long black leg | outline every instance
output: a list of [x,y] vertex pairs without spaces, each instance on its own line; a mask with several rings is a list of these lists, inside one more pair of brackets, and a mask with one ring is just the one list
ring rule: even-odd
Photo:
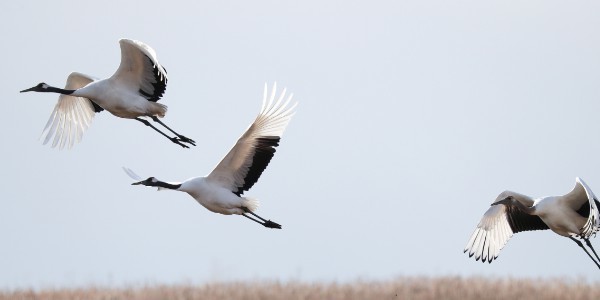
[[189,148],[187,145],[183,144],[175,137],[171,137],[166,134],[154,126],[148,121],[147,120],[136,117],[135,120],[137,120],[150,127],[173,142],[185,148]]
[[584,240],[588,246],[592,251],[596,257],[598,261],[599,263],[600,261],[600,259],[597,254],[590,241],[588,240],[590,239],[584,238]]
[[259,221],[245,214],[241,214],[244,216],[266,227],[271,228],[280,229],[282,228],[281,225],[274,222],[270,220],[266,220],[263,218],[250,211],[250,210],[245,207],[242,207],[243,210],[247,213],[249,213],[254,216],[260,219],[262,222]]
[[194,146],[196,146],[195,141],[191,139],[179,134],[173,130],[161,121],[160,120],[158,117],[154,116],[152,116],[153,121],[157,122],[177,136],[181,142],[189,143],[190,144]]
[[243,214],[241,215],[249,219],[262,225],[263,225],[263,222],[261,222],[245,214]]
[[578,240],[570,236],[569,237],[569,238],[578,244],[586,253],[594,262],[600,270],[600,264],[598,264],[598,263],[584,247],[582,243]]

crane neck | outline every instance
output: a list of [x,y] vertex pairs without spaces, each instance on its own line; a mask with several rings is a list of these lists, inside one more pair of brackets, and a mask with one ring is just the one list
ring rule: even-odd
[[157,181],[152,184],[155,186],[166,189],[177,190],[181,187],[182,184],[181,183],[177,184],[175,184],[159,181]]
[[45,90],[48,92],[58,93],[66,95],[70,95],[74,93],[77,90],[71,90],[63,89],[55,87],[50,86]]

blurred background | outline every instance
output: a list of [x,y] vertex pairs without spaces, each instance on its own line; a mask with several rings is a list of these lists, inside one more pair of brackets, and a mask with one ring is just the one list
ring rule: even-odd
[[[448,276],[597,278],[598,269],[576,244],[549,231],[519,233],[513,237],[493,264],[481,264],[461,252],[481,217],[499,193],[507,189],[535,197],[568,193],[580,175],[595,192],[600,194],[600,121],[600,3],[593,1],[312,1],[53,1],[2,1],[0,7],[3,67],[0,100],[6,112],[0,120],[3,130],[0,211],[0,289],[160,283],[204,283],[237,280],[325,281],[381,280],[404,276]],[[139,39],[155,49],[170,78],[162,103],[170,107],[164,123],[197,141],[198,147],[184,150],[138,122],[114,117],[106,112],[98,114],[81,142],[70,150],[52,149],[38,139],[59,95],[18,92],[43,81],[61,87],[72,70],[102,78],[111,76],[120,62],[119,38]],[[267,171],[247,194],[262,201],[258,213],[283,225],[283,230],[269,230],[241,217],[211,214],[187,194],[133,186],[120,167],[127,166],[144,177],[153,176],[168,182],[209,174],[259,112],[264,84],[274,82],[292,92],[300,104]]]

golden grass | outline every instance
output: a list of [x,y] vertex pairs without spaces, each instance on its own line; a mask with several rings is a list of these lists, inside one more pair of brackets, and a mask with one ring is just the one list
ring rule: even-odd
[[95,288],[43,290],[39,291],[29,290],[20,290],[0,292],[0,299],[131,299],[157,300],[161,299],[209,299],[214,300],[237,299],[258,300],[281,299],[291,300],[310,299],[346,300],[359,299],[413,299],[417,300],[452,299],[468,300],[473,299],[569,299],[573,300],[600,299],[600,286],[583,281],[554,279],[496,279],[449,277],[430,278],[422,277],[405,277],[390,281],[359,281],[351,283],[316,283],[240,282],[206,284],[201,286],[185,285],[168,286],[164,285],[124,288]]

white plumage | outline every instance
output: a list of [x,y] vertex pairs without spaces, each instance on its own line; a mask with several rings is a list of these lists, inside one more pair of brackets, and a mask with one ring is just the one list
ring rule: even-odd
[[514,233],[524,231],[549,229],[562,236],[568,237],[577,243],[590,257],[600,269],[600,264],[594,259],[577,238],[583,239],[600,261],[589,240],[600,228],[599,208],[600,204],[591,190],[582,179],[576,177],[576,183],[574,189],[566,195],[545,197],[536,199],[514,192],[506,191],[500,194],[485,213],[464,249],[468,254],[483,262],[491,262],[497,258],[499,253]]
[[[80,142],[84,132],[88,129],[95,115],[95,110],[91,101],[86,98],[61,94],[57,103],[42,133],[43,144],[47,144],[52,138],[52,148],[58,145],[61,150],[66,146],[70,148],[76,143]],[[87,85],[97,79],[81,73],[73,72],[68,77],[65,89],[70,90],[75,90]]]
[[[227,215],[234,214],[242,215],[266,227],[275,228],[282,228],[279,224],[264,219],[254,213],[258,206],[258,200],[251,198],[241,196],[253,186],[269,163],[284,131],[294,113],[297,103],[291,104],[292,94],[285,99],[285,88],[276,101],[276,85],[273,86],[270,96],[266,97],[269,93],[265,84],[262,108],[258,116],[229,152],[207,177],[195,177],[180,183],[172,183],[160,181],[153,177],[133,184],[137,184],[181,191],[188,193],[207,209],[213,212]],[[125,172],[136,181],[140,178],[131,170],[125,168]],[[249,214],[259,219],[252,218]]]
[[[167,74],[164,68],[159,64],[154,50],[142,42],[122,38],[119,42],[121,49],[121,61],[117,70],[111,77],[104,79],[99,79],[77,72],[73,72],[69,75],[64,89],[53,87],[45,83],[41,83],[29,89],[20,92],[26,92],[31,91],[60,93],[59,99],[42,133],[42,138],[45,144],[52,140],[52,147],[69,148],[81,140],[82,135],[91,123],[95,113],[105,110],[118,117],[137,120],[152,128],[168,138],[173,142],[187,148],[184,143],[195,145],[194,141],[173,131],[158,119],[165,116],[167,109],[165,105],[157,103],[164,93],[167,82]],[[175,134],[177,137],[170,137],[140,117],[149,117]]]

